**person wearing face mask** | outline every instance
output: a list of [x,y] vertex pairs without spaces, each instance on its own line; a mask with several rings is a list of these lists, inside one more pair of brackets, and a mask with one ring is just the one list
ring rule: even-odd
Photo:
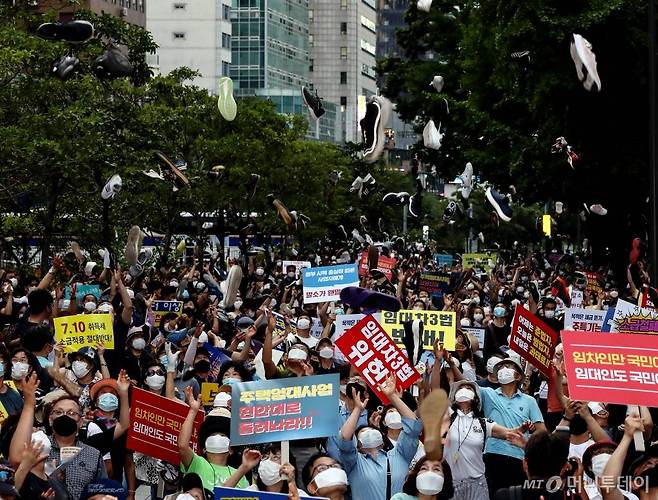
[[[50,411],[45,412],[44,416],[48,422],[47,429],[53,430],[47,434],[51,446],[44,466],[51,469],[58,467],[63,474],[54,474],[50,476],[50,480],[57,481],[66,489],[72,500],[79,500],[85,487],[90,483],[98,479],[106,478],[107,474],[101,453],[96,449],[80,441],[77,435],[83,421],[80,407],[76,399],[69,396],[63,396],[53,402]],[[36,390],[39,384],[36,374],[32,374],[24,384],[24,408],[11,441],[9,456],[10,463],[16,468],[20,463],[25,449],[33,438],[33,425],[35,416]],[[76,455],[62,462],[61,452],[62,447],[74,447],[79,449]]]
[[335,350],[332,341],[328,338],[322,338],[318,343],[316,347],[319,360],[314,366],[315,374],[319,375],[339,372],[340,366],[334,361]]
[[46,370],[42,369],[39,363],[33,354],[25,348],[18,348],[11,352],[10,357],[12,363],[5,368],[6,375],[5,378],[22,395],[25,378],[35,372],[41,382],[37,390],[38,397],[39,399],[49,392],[53,386],[53,380]]
[[228,361],[223,363],[218,376],[218,380],[221,380],[223,385],[233,386],[242,382],[248,382],[252,380],[252,377],[248,370],[240,363],[236,363],[232,361]]
[[[368,392],[365,381],[360,376],[352,377],[345,380],[341,377],[341,387],[339,409],[339,431],[348,419],[351,414],[354,410],[356,405],[355,400],[358,398],[363,399]],[[340,435],[335,436],[329,436],[327,439],[326,448],[329,455],[338,461],[340,454],[338,446]],[[357,422],[357,428],[368,425],[368,411],[364,407]]]
[[[617,443],[605,440],[597,442],[588,447],[585,451],[583,455],[582,461],[584,472],[592,482],[586,482],[584,486],[589,500],[602,500],[603,496],[599,485],[604,484],[603,474],[606,466],[612,455],[617,448]],[[639,500],[636,495],[625,490],[620,487],[619,492],[623,498],[631,500]]]
[[0,353],[0,426],[6,418],[12,415],[16,415],[21,413],[23,406],[23,400],[14,383],[10,380],[6,380],[5,372],[11,369],[11,363],[9,363],[5,353]]
[[82,299],[82,313],[86,314],[90,314],[94,312],[97,308],[97,301],[96,297],[92,294],[86,294]]
[[347,474],[343,469],[340,463],[333,458],[323,452],[319,452],[310,457],[302,471],[302,483],[310,495],[317,497],[329,498],[331,500],[345,500],[348,486]]
[[452,471],[455,485],[455,500],[467,500],[483,498],[488,498],[488,487],[485,475],[485,465],[483,459],[483,454],[487,440],[492,437],[510,442],[521,448],[526,444],[522,434],[517,430],[511,430],[482,417],[482,406],[479,386],[469,381],[464,380],[455,382],[451,385],[449,398],[452,404],[449,409],[450,419],[450,425],[444,450],[444,456]]
[[[494,368],[500,387],[496,390],[484,387],[480,389],[484,414],[488,418],[509,429],[516,429],[526,425],[530,422],[538,431],[546,431],[544,420],[536,400],[530,396],[518,390],[525,376],[522,366],[515,358],[506,358],[497,363]],[[492,497],[498,489],[522,483],[525,477],[523,466],[524,450],[506,441],[493,437],[487,440],[484,458],[486,466],[486,475],[490,493]],[[507,474],[499,474],[500,470],[506,470]]]
[[35,356],[42,368],[48,368],[53,366],[54,354],[54,345],[55,343],[53,334],[49,326],[44,325],[40,325],[35,327],[30,328],[22,340],[22,345],[31,352]]
[[482,327],[484,322],[484,313],[482,308],[478,306],[476,306],[473,310],[472,317],[473,327]]
[[[62,384],[67,391],[71,393],[71,388],[74,388],[72,394],[78,397],[84,414],[91,405],[90,390],[90,386],[102,379],[102,375],[98,369],[99,358],[96,350],[90,347],[83,347],[76,352],[70,353],[68,357],[70,364],[70,369],[61,368],[60,372],[64,377],[67,383]],[[59,382],[59,376],[55,376],[55,380]]]
[[296,325],[296,329],[295,342],[300,342],[306,345],[310,349],[314,349],[318,343],[318,339],[310,335],[311,321],[310,317],[306,314],[302,314],[297,320]]
[[122,360],[121,367],[125,369],[130,379],[142,383],[144,382],[143,378],[144,367],[153,361],[150,349],[148,346],[148,340],[146,332],[148,327],[131,327],[128,333],[126,344],[126,351]]
[[[45,465],[47,461],[40,458],[49,456],[51,448],[50,440],[43,430],[39,430],[32,433],[31,440],[27,445],[26,452],[23,454],[21,462],[16,470],[14,480],[15,486],[22,498],[40,498],[51,488],[55,489],[56,498],[68,498],[68,494],[65,489],[56,481],[50,481]],[[6,498],[3,494],[2,498]]]
[[497,303],[493,310],[493,320],[488,325],[485,332],[484,353],[484,358],[488,359],[495,354],[503,355],[503,354],[500,348],[507,344],[507,337],[511,334],[511,329],[506,319],[507,309],[503,303]]
[[180,468],[183,473],[197,473],[202,480],[204,488],[213,491],[216,486],[245,488],[249,485],[243,476],[258,464],[261,458],[260,452],[253,450],[245,450],[242,457],[242,463],[237,470],[227,464],[231,449],[229,437],[221,433],[214,433],[209,435],[203,444],[199,443],[204,452],[205,457],[196,454],[190,446],[195,418],[201,406],[200,399],[195,399],[190,388],[186,388],[186,396],[189,408],[186,418],[181,427],[178,439],[178,448],[181,459]]
[[[391,405],[386,405],[379,416],[378,426],[384,438],[384,450],[389,451],[396,447],[402,430],[402,418],[398,410]],[[417,451],[411,463],[415,464],[417,460],[423,457],[425,453],[423,444],[419,442]]]
[[354,409],[340,431],[340,437],[338,442],[340,461],[344,466],[352,485],[361,485],[359,497],[364,500],[386,500],[396,493],[401,491],[410,464],[417,452],[422,424],[397,393],[395,375],[386,379],[380,387],[383,394],[401,415],[402,429],[395,447],[388,451],[383,450],[384,440],[380,429],[370,427],[356,428],[363,409],[367,406],[368,398],[362,399],[358,394],[353,394],[355,405]]
[[539,315],[544,322],[554,331],[559,333],[564,327],[563,320],[558,320],[556,317],[556,310],[557,304],[555,300],[551,298],[543,298],[542,303],[541,314]]
[[[288,463],[281,465],[281,452],[279,443],[274,443],[263,446],[261,460],[256,469],[257,473],[256,482],[245,489],[250,490],[287,494],[291,493],[294,487],[296,474],[294,465]],[[301,496],[307,494],[302,490],[297,490]],[[295,456],[290,456],[293,461]]]
[[452,472],[450,466],[445,460],[441,461],[428,460],[426,456],[419,460],[408,474],[403,486],[402,491],[395,494],[391,497],[391,500],[448,500],[452,499],[455,492],[453,484]]

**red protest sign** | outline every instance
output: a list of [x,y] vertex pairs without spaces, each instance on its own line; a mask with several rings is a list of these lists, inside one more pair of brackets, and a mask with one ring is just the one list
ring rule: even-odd
[[[378,260],[377,269],[386,275],[387,279],[392,280],[393,270],[396,265],[397,261],[395,258],[387,257],[379,254]],[[369,270],[368,265],[368,253],[364,251],[361,255],[358,268],[358,272],[359,276],[363,276],[367,274]]]
[[[180,460],[177,441],[181,426],[187,415],[189,408],[186,404],[163,397],[138,388],[132,388],[130,419],[131,424],[128,430],[127,443],[127,448],[160,459],[179,466]],[[204,419],[204,413],[199,411],[195,419],[191,445],[193,450],[197,453],[197,441],[199,428]]]
[[511,330],[510,348],[521,356],[547,376],[550,377],[550,363],[553,358],[557,341],[557,333],[554,331],[536,316],[520,305],[517,304]]
[[562,331],[562,339],[570,398],[578,400],[595,401],[628,405],[657,406],[656,387],[658,383],[658,338],[650,335],[590,333],[567,331]]
[[334,343],[359,372],[384,404],[389,404],[388,399],[384,396],[379,387],[391,373],[395,374],[399,388],[405,389],[419,379],[420,375],[394,341],[373,317],[371,314],[365,317],[338,339]]

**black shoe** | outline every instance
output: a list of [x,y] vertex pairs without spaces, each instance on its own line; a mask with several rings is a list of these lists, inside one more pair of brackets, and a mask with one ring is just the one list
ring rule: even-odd
[[401,206],[407,203],[411,195],[407,192],[391,192],[384,195],[382,200],[386,205],[391,206]]
[[365,149],[364,156],[366,156],[373,153],[379,140],[384,139],[377,137],[379,125],[381,118],[381,108],[379,102],[371,99],[366,106],[366,114],[360,121],[363,142]]
[[249,199],[253,199],[254,196],[256,192],[259,180],[261,176],[258,174],[251,173],[247,186],[247,191]]
[[415,218],[419,218],[420,216],[422,204],[422,195],[419,191],[410,197],[409,202],[409,213]]
[[333,170],[330,174],[329,178],[329,182],[333,185],[336,186],[342,176],[342,172],[335,170]]
[[376,187],[376,180],[371,174],[367,174],[363,179],[363,183],[362,187],[361,192],[362,197],[368,197],[371,193],[375,191]]
[[449,223],[453,222],[455,217],[457,213],[458,207],[456,201],[450,201],[444,210],[443,219],[444,223]]
[[190,187],[190,183],[186,176],[181,171],[165,154],[157,150],[154,155],[159,162],[163,170],[163,174],[165,178],[174,184],[174,191],[185,187]]
[[79,59],[73,56],[68,55],[63,57],[54,63],[51,71],[53,75],[62,80],[66,80],[71,77],[74,73],[79,64]]
[[486,197],[495,210],[499,218],[506,222],[510,222],[512,215],[512,210],[509,204],[508,198],[504,195],[498,192],[492,188],[487,188],[486,193]]
[[322,105],[321,98],[319,98],[317,94],[317,89],[314,96],[305,86],[302,86],[302,93],[303,99],[308,108],[310,113],[316,120],[320,118],[325,112],[325,111]]
[[44,23],[39,26],[36,31],[36,35],[43,39],[54,41],[65,41],[71,43],[84,43],[94,36],[94,28],[92,24],[87,21],[79,20],[75,20],[64,23]]
[[116,45],[110,45],[106,51],[93,62],[92,68],[94,73],[98,78],[107,79],[125,77],[133,75],[134,69],[127,57],[121,51]]

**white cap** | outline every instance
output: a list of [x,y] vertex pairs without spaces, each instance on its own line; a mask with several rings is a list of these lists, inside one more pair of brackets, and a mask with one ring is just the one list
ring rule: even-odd
[[597,402],[588,402],[588,407],[592,413],[594,415],[607,410],[603,407],[601,403]]
[[218,407],[228,408],[228,402],[231,401],[231,394],[224,392],[218,392],[214,399],[213,406],[213,407],[217,408]]
[[88,261],[85,265],[84,271],[87,276],[91,276],[93,271],[93,268],[98,264],[94,263],[96,262]]
[[198,343],[204,343],[208,342],[208,335],[206,332],[202,332],[199,336],[198,339]]

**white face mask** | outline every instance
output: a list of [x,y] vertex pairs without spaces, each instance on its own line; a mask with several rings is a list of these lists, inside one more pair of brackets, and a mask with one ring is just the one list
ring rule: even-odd
[[32,441],[34,441],[38,444],[43,444],[42,454],[49,455],[51,448],[51,443],[47,436],[42,429],[38,431],[33,433],[32,434]]
[[309,328],[310,326],[310,320],[305,318],[304,318],[297,320],[297,328],[300,329],[305,330]]
[[141,338],[137,338],[132,341],[132,347],[137,350],[141,351],[142,350],[146,347],[146,343],[145,339]]
[[205,444],[205,448],[207,453],[228,453],[230,446],[230,442],[229,438],[223,435],[215,434],[207,438]]
[[383,437],[380,431],[372,428],[367,428],[362,430],[358,438],[361,443],[362,448],[369,449],[373,449],[378,447],[383,444]]
[[319,356],[325,359],[329,359],[333,358],[334,352],[333,348],[329,347],[325,347],[319,350]]
[[237,310],[241,308],[243,303],[242,301],[235,301],[234,304],[234,309]]
[[273,298],[273,299],[270,300],[270,305],[272,308],[276,306],[277,304],[277,300]]
[[96,308],[97,307],[95,303],[90,301],[91,302],[86,302],[84,305],[84,309],[88,312],[90,313],[94,311]]
[[419,492],[424,495],[436,495],[441,492],[444,484],[444,477],[436,472],[430,471],[419,473],[416,478],[416,486]]
[[263,276],[265,273],[264,269],[259,267],[259,268],[256,269],[255,274],[258,276]]
[[477,313],[473,315],[475,321],[480,322],[482,321],[484,317],[483,314]]
[[607,463],[611,457],[611,454],[605,453],[604,454],[600,454],[593,457],[591,461],[592,463],[591,468],[593,473],[597,478],[603,476],[603,472]]
[[304,361],[307,359],[307,355],[305,351],[301,349],[295,348],[294,348],[289,351],[288,355],[288,359],[291,360],[299,360]]
[[460,321],[460,325],[462,326],[469,327],[470,325],[470,320],[467,318],[462,318]]
[[165,382],[165,377],[161,375],[152,375],[146,378],[146,383],[150,388],[154,390],[158,390],[162,388],[164,386]]
[[346,472],[342,469],[334,467],[331,467],[317,474],[313,480],[314,481],[319,491],[319,489],[337,486],[347,486],[347,477]]
[[475,287],[473,283],[469,283],[466,288],[470,291],[474,290]]
[[24,362],[16,362],[12,364],[11,376],[15,380],[21,379],[26,376],[29,370],[29,364]]
[[175,280],[171,280],[169,284],[173,287],[178,288],[179,284],[179,282]]
[[83,377],[89,373],[90,369],[85,361],[77,360],[72,362],[72,370],[74,374],[78,379]]
[[517,371],[512,368],[506,367],[502,367],[504,368],[499,369],[497,376],[498,380],[501,385],[505,385],[514,382],[515,378],[515,372]]
[[386,415],[384,422],[387,427],[391,429],[402,429],[402,422],[400,413],[396,411],[389,411]]
[[280,473],[281,465],[269,459],[266,459],[261,461],[258,467],[258,475],[263,483],[267,486],[271,486],[277,483],[282,480]]
[[475,396],[474,392],[469,389],[465,388],[460,388],[455,394],[455,401],[458,402],[466,402],[471,401],[473,400]]
[[610,295],[610,298],[614,299],[618,298],[618,292],[613,290],[614,291],[611,291],[609,295]]
[[546,310],[545,309],[544,314],[547,319],[553,319],[555,316],[555,310],[549,309],[551,310]]

